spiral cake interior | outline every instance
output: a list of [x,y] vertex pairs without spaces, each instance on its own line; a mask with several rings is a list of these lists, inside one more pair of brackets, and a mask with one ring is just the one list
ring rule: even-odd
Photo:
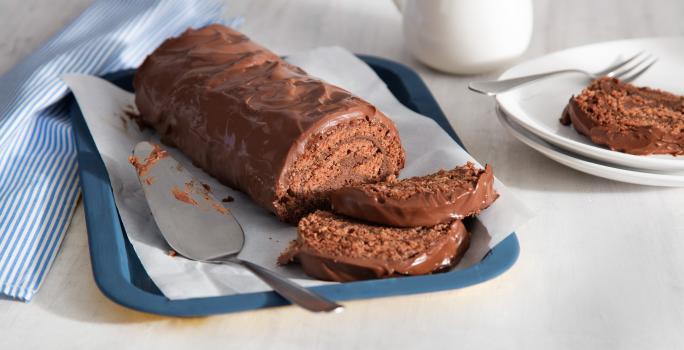
[[385,124],[367,117],[352,120],[339,124],[313,136],[308,143],[305,152],[298,158],[285,176],[287,187],[277,193],[278,198],[275,206],[278,216],[285,217],[286,221],[296,222],[301,217],[317,209],[330,207],[329,193],[339,188],[357,184],[381,181],[391,174],[396,174],[403,166],[404,158],[395,156],[402,154],[401,144],[393,131]]

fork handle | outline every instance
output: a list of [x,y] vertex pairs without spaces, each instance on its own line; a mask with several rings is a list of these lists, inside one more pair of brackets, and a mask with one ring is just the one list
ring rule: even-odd
[[568,73],[584,73],[583,71],[572,69],[567,69],[563,70],[560,70],[537,74],[516,78],[507,79],[503,80],[471,82],[468,86],[470,90],[491,96],[499,94],[520,86],[526,84],[552,76]]
[[313,312],[339,312],[344,309],[342,305],[338,304],[295,283],[266,268],[250,262],[236,258],[231,258],[226,261],[242,265],[270,286],[277,293],[292,303],[302,307]]

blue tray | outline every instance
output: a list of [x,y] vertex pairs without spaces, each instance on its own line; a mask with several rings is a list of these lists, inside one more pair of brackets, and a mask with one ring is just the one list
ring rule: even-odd
[[[228,296],[173,300],[167,299],[148,276],[128,240],[119,216],[106,170],[78,106],[73,97],[69,95],[70,111],[77,143],[81,182],[94,278],[101,291],[114,302],[133,309],[156,314],[175,316],[202,316],[286,305],[287,301],[273,292],[263,292]],[[311,288],[321,294],[337,301],[422,293],[461,288],[491,279],[501,274],[514,264],[519,254],[519,245],[516,235],[512,234],[497,246],[477,265],[465,270],[430,275],[352,282]],[[359,55],[381,78],[400,102],[415,111],[433,119],[455,140],[462,145],[459,139],[426,86],[417,74],[406,66],[378,57]],[[108,74],[104,78],[125,89],[132,91],[133,70]]]

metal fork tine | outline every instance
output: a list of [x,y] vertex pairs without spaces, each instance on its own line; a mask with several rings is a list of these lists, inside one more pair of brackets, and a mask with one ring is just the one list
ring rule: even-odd
[[633,81],[636,79],[653,66],[658,60],[659,59],[655,58],[649,63],[638,71],[626,77],[623,77],[621,81],[628,82],[628,83]]
[[623,67],[633,61],[638,57],[645,53],[645,51],[641,51],[636,54],[625,60],[617,63],[605,69],[595,73],[596,76],[610,76],[610,74],[622,67]]
[[640,60],[633,64],[629,65],[629,67],[623,67],[613,72],[612,74],[608,75],[609,77],[620,78],[624,76],[633,71],[646,62],[647,62],[653,59],[653,56],[649,54],[649,55]]
[[[627,77],[632,80],[636,78],[648,69],[655,63],[654,56],[642,51],[603,70],[598,72],[589,72],[585,70],[577,68],[571,68],[545,72],[507,79],[491,81],[477,81],[468,83],[468,88],[473,91],[491,96],[503,93],[527,84],[561,74],[574,73],[580,73],[585,75],[589,78],[594,79],[603,76],[618,78],[623,77]],[[644,64],[648,65],[636,73],[631,74],[645,65]]]

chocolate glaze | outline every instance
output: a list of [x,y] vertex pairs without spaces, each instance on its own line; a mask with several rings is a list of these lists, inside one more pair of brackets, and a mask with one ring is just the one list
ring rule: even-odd
[[403,227],[433,226],[450,220],[459,219],[476,214],[490,205],[497,199],[498,195],[493,187],[494,178],[491,166],[487,165],[479,177],[474,187],[465,186],[453,189],[450,193],[430,193],[424,192],[413,195],[405,199],[391,198],[381,192],[369,191],[354,186],[341,188],[331,193],[331,203],[333,211],[348,216],[383,225]]
[[321,253],[304,244],[296,244],[287,253],[278,260],[282,264],[288,261],[298,261],[305,273],[314,278],[322,280],[343,282],[372,279],[394,277],[409,275],[420,275],[443,271],[455,266],[460,260],[470,245],[470,235],[460,220],[454,220],[447,237],[433,245],[428,252],[419,255],[409,260],[399,261],[387,261],[378,259],[360,258],[345,256],[334,256]]
[[[384,124],[390,136],[399,142],[397,130],[392,122],[372,105],[345,90],[309,76],[301,69],[286,62],[240,33],[220,25],[211,25],[197,30],[190,29],[178,37],[167,40],[149,56],[138,70],[135,77],[136,103],[141,114],[141,121],[159,132],[163,141],[182,150],[199,166],[223,183],[247,193],[260,205],[278,214],[276,199],[288,193],[288,168],[305,151],[307,144],[312,138],[341,123],[365,118],[371,123]],[[390,173],[397,172],[403,164],[403,152],[399,168],[385,167],[384,171]]]
[[[616,123],[600,123],[589,115],[582,107],[573,95],[569,101],[563,112],[560,122],[564,125],[572,124],[578,133],[589,138],[596,144],[606,146],[612,150],[638,155],[659,154],[665,154],[680,155],[684,154],[684,132],[675,134],[656,125],[623,127]],[[658,103],[667,108],[684,112],[684,107],[682,99],[665,92],[642,88],[631,87],[629,92],[636,95],[643,94],[645,98],[656,99],[661,94],[666,95],[667,100],[663,99]],[[600,85],[609,94],[612,89],[624,88],[624,83],[611,80]],[[618,106],[619,110],[625,106]]]

